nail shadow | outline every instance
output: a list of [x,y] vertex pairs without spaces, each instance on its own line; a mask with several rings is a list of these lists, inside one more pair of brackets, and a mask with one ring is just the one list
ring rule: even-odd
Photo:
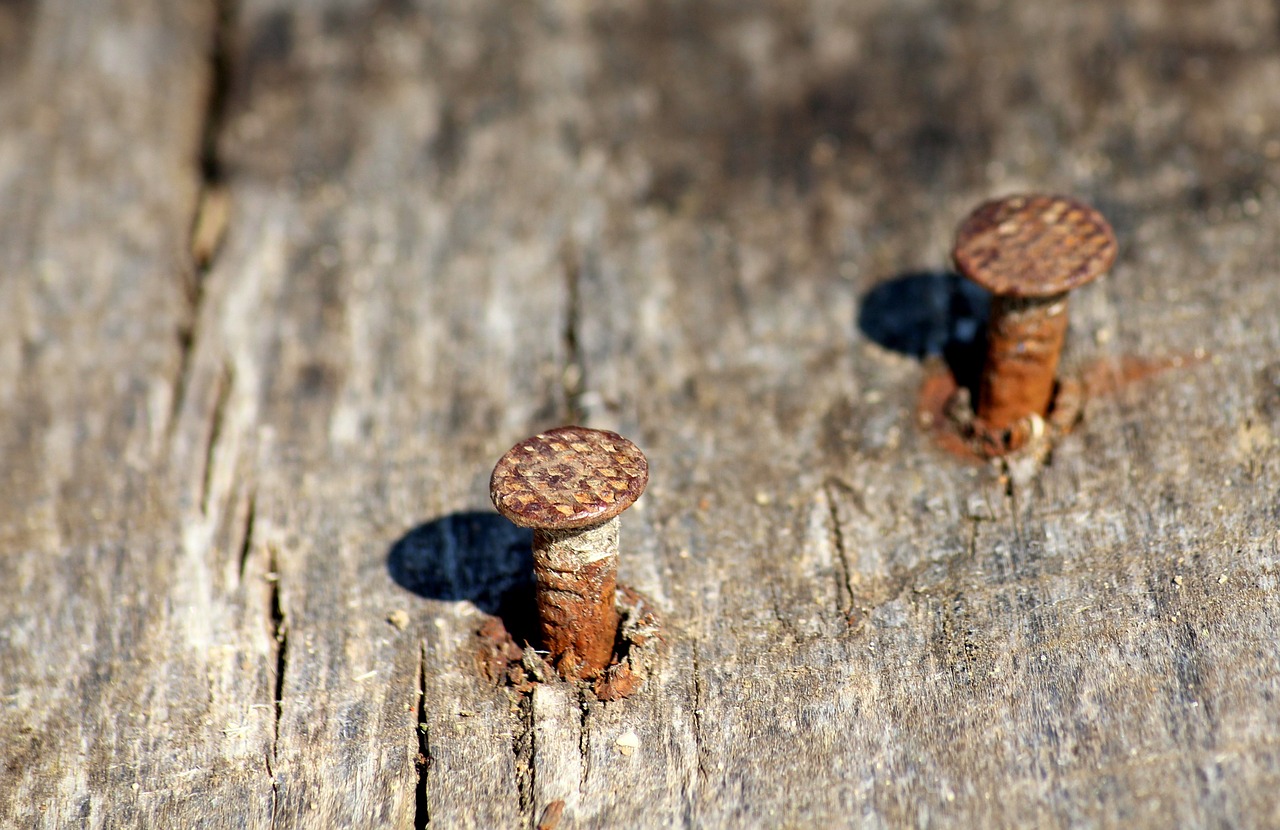
[[857,326],[864,335],[884,348],[922,360],[937,356],[945,361],[959,384],[976,392],[985,353],[985,327],[990,305],[990,293],[954,272],[940,271],[921,271],[903,273],[875,286],[863,296],[857,315]]
[[449,514],[411,529],[391,546],[387,558],[387,571],[397,584],[423,598],[445,601],[469,601],[484,613],[498,616],[517,643],[536,642],[536,612],[533,597],[532,533],[513,524],[496,513],[466,511]]

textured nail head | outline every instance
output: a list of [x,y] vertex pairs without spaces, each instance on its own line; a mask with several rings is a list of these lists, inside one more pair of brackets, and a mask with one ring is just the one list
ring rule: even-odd
[[518,526],[535,529],[566,530],[588,527],[614,518],[634,503],[648,483],[648,464],[644,455],[632,442],[613,432],[574,426],[566,426],[540,433],[517,444],[497,462],[490,481],[490,496],[499,513]]
[[1068,197],[1040,195],[1016,195],[980,204],[961,224],[956,235],[953,257],[957,267],[962,274],[998,296],[1041,297],[1064,293],[1100,277],[1111,267],[1117,255],[1117,243],[1111,226],[1097,210]]

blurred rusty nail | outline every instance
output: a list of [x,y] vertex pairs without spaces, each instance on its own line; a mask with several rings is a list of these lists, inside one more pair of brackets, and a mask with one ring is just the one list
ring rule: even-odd
[[490,481],[490,496],[498,511],[517,526],[532,528],[536,601],[543,643],[558,671],[566,678],[590,679],[610,664],[620,621],[615,602],[619,524],[618,516],[642,494],[648,481],[648,463],[643,453],[632,443],[616,433],[569,425],[544,432],[518,443],[498,461]]
[[543,811],[537,826],[537,830],[556,830],[560,823],[565,809],[566,803],[563,799],[559,799],[549,803]]
[[987,353],[980,384],[976,415],[984,428],[1002,433],[1031,416],[1045,417],[1053,400],[1056,374],[1067,325],[1067,292],[1104,274],[1115,260],[1118,244],[1107,220],[1097,210],[1068,197],[1041,195],[1018,195],[982,203],[960,224],[952,255],[959,272],[994,294],[987,330]]

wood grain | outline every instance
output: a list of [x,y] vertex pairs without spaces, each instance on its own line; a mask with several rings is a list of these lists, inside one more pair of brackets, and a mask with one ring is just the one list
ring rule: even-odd
[[[1280,11],[1261,0],[1086,2],[499,2],[30,0],[0,7],[0,575],[11,596],[0,614],[0,824],[22,826],[532,827],[559,800],[562,826],[1268,826],[1280,822],[1280,687],[1276,569],[1280,556],[1280,241],[1276,232]],[[985,197],[1030,190],[1071,194],[1099,207],[1116,228],[1121,253],[1111,276],[1074,294],[1065,370],[1097,380],[1082,423],[1043,464],[972,465],[945,454],[915,417],[923,379],[972,353],[986,299],[945,274],[954,225]],[[529,536],[492,513],[486,487],[495,460],[518,439],[570,421],[620,432],[648,454],[650,488],[622,520],[621,580],[652,598],[666,621],[664,662],[638,695],[611,704],[559,681],[521,692],[486,678],[477,630],[495,615],[515,634],[528,633]]]

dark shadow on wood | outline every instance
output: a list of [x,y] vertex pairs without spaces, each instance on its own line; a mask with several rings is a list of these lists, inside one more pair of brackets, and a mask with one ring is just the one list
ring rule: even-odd
[[413,528],[391,546],[387,560],[388,573],[397,584],[419,596],[433,600],[470,602],[483,612],[499,617],[517,643],[536,641],[536,628],[531,547],[533,534],[494,513],[467,511],[449,514]]
[[865,336],[885,348],[923,360],[932,357],[941,357],[947,364],[959,384],[976,392],[985,350],[985,325],[989,310],[990,296],[984,289],[955,273],[942,271],[921,271],[901,274],[874,287],[864,295],[858,309],[857,326]]

